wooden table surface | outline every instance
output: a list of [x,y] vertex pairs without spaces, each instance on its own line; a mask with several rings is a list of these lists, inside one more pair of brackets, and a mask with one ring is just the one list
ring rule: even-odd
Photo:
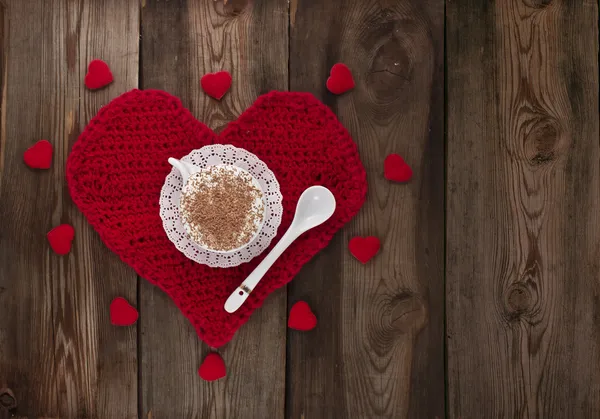
[[[600,158],[598,70],[598,3],[594,0],[231,0],[226,4],[208,0],[2,0],[0,10],[1,147],[0,152],[0,418],[240,418],[251,419],[458,418],[600,418]],[[208,384],[196,372],[209,349],[166,295],[137,275],[106,248],[70,200],[64,177],[65,159],[83,128],[100,107],[122,93],[136,87],[162,89],[179,96],[192,113],[217,131],[235,118],[261,94],[275,89],[311,92],[332,108],[354,137],[368,173],[368,200],[358,216],[285,288],[275,292],[220,352],[227,363],[228,378]],[[41,137],[55,145],[52,169],[35,174],[22,163],[23,151]],[[303,334],[286,329],[288,308],[297,300],[307,300],[320,319],[316,330]],[[236,82],[221,103],[210,99],[198,87],[202,74],[228,68]],[[354,261],[347,250],[348,240],[355,235],[377,235],[385,249],[367,266]],[[382,177],[382,160],[391,152],[403,155],[416,172],[409,185],[392,185]],[[324,88],[330,67],[340,61],[352,68],[357,85],[352,93],[335,98]],[[88,63],[94,57],[108,61],[116,81],[103,91],[89,92],[82,83]],[[78,230],[72,253],[62,258],[49,250],[44,233],[63,221]],[[140,309],[138,325],[120,329],[109,324],[108,307],[114,296],[124,296]]]

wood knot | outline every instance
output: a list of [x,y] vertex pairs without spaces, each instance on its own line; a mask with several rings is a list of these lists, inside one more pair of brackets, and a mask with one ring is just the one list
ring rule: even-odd
[[529,311],[530,311],[533,306],[533,297],[530,291],[522,284],[514,284],[509,290],[507,296],[507,306],[510,312],[516,315],[520,315]]
[[413,66],[407,51],[398,39],[392,38],[379,47],[375,52],[373,61],[367,79],[368,85],[379,93],[386,92],[390,89],[396,89],[404,84],[412,78]]
[[17,405],[17,402],[13,392],[9,389],[7,388],[4,388],[0,389],[0,407],[10,411],[16,409]]
[[541,9],[546,7],[550,5],[552,2],[552,0],[523,0],[523,2],[526,6],[537,9]]
[[227,17],[236,17],[242,14],[246,9],[249,4],[249,0],[229,0],[225,3],[221,1],[214,2],[214,6],[217,8],[217,12]]
[[426,307],[423,301],[416,296],[406,293],[397,296],[391,300],[388,313],[387,320],[391,329],[398,332],[403,333],[414,331],[418,332],[425,326],[427,319]]
[[375,15],[366,24],[360,39],[361,44],[372,58],[366,80],[367,85],[376,99],[383,104],[397,100],[401,91],[416,80],[420,80],[422,74],[428,76],[432,69],[432,55],[433,45],[429,29],[425,21],[404,18],[388,10]]
[[525,155],[529,163],[534,166],[546,164],[557,159],[560,153],[562,132],[560,125],[555,119],[547,117],[536,118],[530,125],[529,123],[529,128],[525,134],[523,140],[523,146]]
[[540,269],[539,262],[530,256],[524,273],[519,281],[514,283],[509,286],[505,293],[505,308],[508,321],[515,321],[524,318],[531,322],[539,309],[539,293],[538,284],[540,280]]

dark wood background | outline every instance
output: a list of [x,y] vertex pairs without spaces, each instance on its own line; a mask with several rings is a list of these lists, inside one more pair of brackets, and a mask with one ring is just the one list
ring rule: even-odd
[[[600,160],[598,58],[598,3],[594,0],[233,0],[41,0],[0,0],[0,418],[243,418],[247,419],[446,418],[600,418]],[[196,373],[208,349],[171,301],[108,251],[69,199],[64,176],[65,160],[73,143],[97,109],[122,93],[135,87],[164,89],[180,97],[193,114],[217,131],[235,118],[261,94],[275,89],[311,92],[332,108],[357,141],[369,181],[368,200],[361,212],[286,288],[275,292],[221,352],[228,369],[228,378],[207,384]],[[41,137],[49,139],[56,150],[52,169],[35,174],[22,164],[23,151]],[[44,233],[62,221],[73,224],[78,232],[71,255],[59,258],[48,249]],[[309,302],[319,317],[319,326],[308,334],[287,330],[287,309],[300,298]],[[416,171],[411,183],[400,187],[383,180],[382,163],[387,153],[401,153]],[[221,103],[207,98],[198,87],[202,74],[228,69],[236,82]],[[378,235],[384,250],[368,265],[359,264],[347,253],[347,240],[356,235]],[[140,309],[140,320],[135,327],[117,328],[110,325],[107,307],[117,294],[126,297]],[[338,61],[351,66],[357,85],[353,92],[336,98],[324,88],[330,67]],[[92,58],[106,59],[116,76],[109,88],[91,93],[82,85],[87,65]]]

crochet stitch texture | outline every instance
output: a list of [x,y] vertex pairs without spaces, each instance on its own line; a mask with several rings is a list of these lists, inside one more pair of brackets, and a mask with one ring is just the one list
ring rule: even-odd
[[[101,109],[88,125],[74,145],[67,162],[66,176],[72,199],[107,246],[140,275],[166,292],[194,326],[200,338],[212,347],[219,347],[228,342],[270,293],[289,282],[312,257],[327,245],[336,232],[358,212],[365,200],[367,188],[366,173],[359,157],[356,145],[331,110],[309,93],[285,92],[271,92],[262,96],[236,120],[231,122],[219,136],[192,116],[178,98],[159,90],[136,90],[123,94]],[[284,214],[273,246],[291,224],[298,198],[308,186],[324,185],[333,192],[337,202],[336,212],[328,222],[302,235],[277,261],[241,308],[230,315],[222,308],[227,298],[252,270],[267,252],[248,263],[232,268],[210,268],[187,259],[168,239],[159,216],[159,195],[166,176],[171,170],[167,157],[180,158],[195,149],[217,142],[247,149],[264,161],[277,177],[283,197]]]

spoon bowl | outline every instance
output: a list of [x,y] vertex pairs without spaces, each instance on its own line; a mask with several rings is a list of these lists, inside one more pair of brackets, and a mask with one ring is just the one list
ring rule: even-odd
[[314,186],[305,190],[300,197],[297,205],[294,219],[290,228],[295,228],[303,232],[322,224],[332,216],[336,207],[336,203],[335,198],[329,189],[321,186]]

